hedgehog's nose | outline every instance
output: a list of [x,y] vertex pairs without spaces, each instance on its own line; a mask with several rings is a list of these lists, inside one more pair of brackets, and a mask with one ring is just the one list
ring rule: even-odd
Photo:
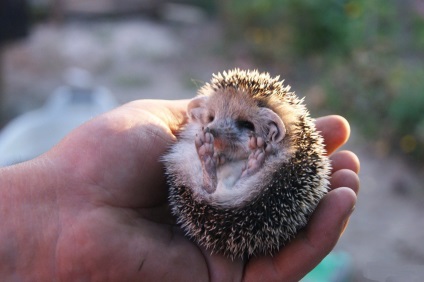
[[216,138],[223,138],[233,131],[233,123],[231,119],[227,118],[226,119],[222,119],[216,120],[209,124],[207,128],[208,128],[209,132]]
[[213,127],[207,127],[207,128],[209,131],[215,138],[218,137],[218,130],[217,130]]

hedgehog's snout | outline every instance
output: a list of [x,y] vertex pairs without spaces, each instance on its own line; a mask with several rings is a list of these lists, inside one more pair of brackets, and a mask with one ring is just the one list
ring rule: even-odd
[[213,127],[210,126],[206,127],[207,132],[208,132],[212,134],[214,138],[217,138],[218,136],[218,131]]
[[224,119],[221,119],[217,120],[217,119],[210,123],[207,127],[209,131],[214,137],[215,138],[225,138],[234,134],[234,129],[235,129],[234,125],[234,121],[228,118]]

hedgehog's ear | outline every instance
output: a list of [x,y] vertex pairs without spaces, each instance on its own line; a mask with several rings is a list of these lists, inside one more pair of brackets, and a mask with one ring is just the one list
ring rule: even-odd
[[275,112],[268,108],[260,108],[260,114],[264,119],[265,124],[266,124],[267,135],[267,139],[274,142],[278,143],[278,142],[282,141],[286,134],[286,128],[282,120]]
[[187,112],[189,118],[193,121],[198,121],[202,122],[206,113],[206,103],[209,97],[205,96],[200,96],[191,100],[188,105]]

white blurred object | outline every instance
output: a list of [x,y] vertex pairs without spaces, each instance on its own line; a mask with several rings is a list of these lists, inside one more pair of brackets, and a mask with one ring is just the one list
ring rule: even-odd
[[45,152],[55,145],[69,132],[91,118],[112,109],[118,105],[111,93],[105,87],[94,87],[91,75],[87,71],[75,68],[66,71],[65,79],[68,85],[62,86],[55,90],[44,106],[36,110],[25,113],[8,123],[0,133],[0,166],[5,166],[31,159]]
[[161,17],[169,21],[188,24],[198,24],[206,21],[207,17],[206,13],[202,9],[195,6],[175,3],[165,3],[161,11]]

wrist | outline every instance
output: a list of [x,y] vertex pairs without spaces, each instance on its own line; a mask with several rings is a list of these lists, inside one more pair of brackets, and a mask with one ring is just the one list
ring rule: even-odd
[[56,189],[54,168],[45,158],[41,157],[18,165],[0,169],[0,221],[2,225],[0,229],[0,276],[12,280],[25,280],[29,278],[38,281],[44,281],[52,278],[55,264],[54,258],[57,239],[59,233],[58,224],[58,211],[56,207]]

